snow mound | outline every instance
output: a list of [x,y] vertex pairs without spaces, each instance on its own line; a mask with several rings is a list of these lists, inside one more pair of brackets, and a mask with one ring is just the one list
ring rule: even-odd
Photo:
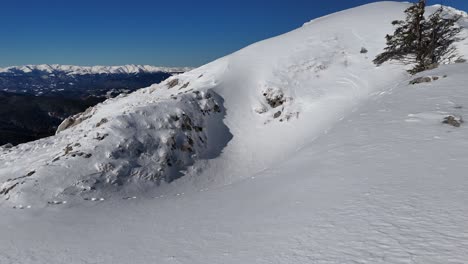
[[[84,113],[66,120],[61,126],[56,136],[0,151],[0,197],[3,204],[45,204],[46,202],[85,198],[93,195],[110,196],[134,193],[152,189],[154,185],[172,182],[168,188],[186,192],[229,184],[247,179],[281,162],[326,133],[373,96],[386,94],[403,83],[408,83],[406,70],[400,65],[387,64],[377,68],[371,60],[384,49],[386,33],[393,32],[391,21],[403,18],[403,10],[409,5],[392,2],[382,2],[366,5],[317,19],[298,29],[283,35],[257,43],[211,63],[180,75],[171,77],[163,83],[138,91],[128,96],[111,99]],[[459,45],[466,48],[466,41]],[[368,53],[362,53],[363,47]]]
[[[217,94],[209,90],[203,91],[186,91],[180,94],[167,97],[153,97],[149,88],[141,92],[105,102],[65,121],[56,136],[2,151],[0,157],[4,166],[0,169],[1,175],[9,175],[0,186],[0,194],[7,200],[20,200],[29,201],[42,190],[47,201],[65,200],[71,195],[86,198],[92,194],[108,193],[116,189],[133,188],[133,184],[141,185],[142,189],[177,179],[195,160],[208,159],[217,156],[229,139],[229,133],[222,122],[224,115],[223,101]],[[221,133],[225,134],[224,143],[207,137],[212,133]],[[19,163],[23,165],[13,166]]]

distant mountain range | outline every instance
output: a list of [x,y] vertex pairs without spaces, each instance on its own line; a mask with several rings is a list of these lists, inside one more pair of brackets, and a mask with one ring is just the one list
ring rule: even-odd
[[175,74],[184,72],[191,69],[186,67],[171,68],[169,67],[157,67],[145,65],[101,66],[91,66],[51,65],[28,65],[24,66],[16,66],[4,68],[0,68],[0,91],[40,96],[60,96],[69,97],[106,96],[110,90],[113,94],[117,94],[123,91],[128,92],[157,83]]
[[0,68],[0,73],[24,73],[39,72],[52,73],[59,72],[71,75],[98,74],[128,74],[145,73],[166,72],[171,73],[184,72],[192,69],[188,67],[159,67],[147,65],[134,65],[112,66],[84,66],[64,65],[52,64],[54,65],[44,64],[41,65],[36,65],[14,66],[4,68]]

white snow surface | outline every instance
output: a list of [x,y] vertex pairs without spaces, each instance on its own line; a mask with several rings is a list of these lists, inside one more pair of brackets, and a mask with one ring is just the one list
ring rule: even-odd
[[[466,123],[456,127],[441,123],[446,116],[468,117],[468,64],[445,65],[417,76],[409,76],[402,65],[389,63],[377,68],[371,61],[384,47],[384,35],[393,31],[390,21],[402,18],[406,3],[380,2],[348,10],[315,20],[292,32],[260,42],[199,68],[123,97],[111,99],[74,118],[75,125],[59,132],[56,136],[0,151],[0,191],[9,190],[0,201],[0,263],[425,263],[465,263],[468,259],[468,176],[468,136]],[[432,77],[433,82],[409,85],[413,78]],[[461,55],[468,55],[467,40],[458,44]],[[369,53],[359,53],[363,46]]]
[[17,72],[29,73],[35,71],[40,71],[49,73],[62,72],[68,75],[76,75],[99,74],[125,74],[148,73],[162,72],[175,73],[185,72],[192,69],[188,67],[159,67],[147,65],[134,65],[112,66],[78,66],[70,65],[48,64],[43,64],[41,65],[35,65],[13,66],[4,68],[0,68],[0,73]]

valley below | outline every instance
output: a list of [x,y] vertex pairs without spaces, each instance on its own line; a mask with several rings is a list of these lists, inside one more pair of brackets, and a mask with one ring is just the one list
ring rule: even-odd
[[86,109],[106,100],[122,94],[126,94],[162,81],[175,74],[181,73],[189,68],[160,68],[148,66],[141,66],[89,67],[51,65],[15,67],[0,69],[0,146],[8,144],[15,145],[54,135],[58,127],[66,118],[85,111]]

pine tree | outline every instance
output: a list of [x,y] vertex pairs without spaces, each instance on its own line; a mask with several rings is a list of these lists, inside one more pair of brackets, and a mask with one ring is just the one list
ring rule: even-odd
[[430,68],[437,65],[444,60],[450,60],[456,57],[456,50],[453,44],[461,39],[457,37],[462,29],[455,24],[462,16],[455,16],[447,18],[443,16],[444,10],[442,7],[439,9],[426,20],[425,15],[426,0],[418,0],[420,1],[405,10],[406,16],[405,21],[398,20],[391,23],[397,27],[393,35],[386,35],[387,46],[382,54],[378,55],[373,62],[378,65],[388,61],[393,60],[408,64],[416,65],[409,72],[413,74]]
[[421,55],[416,53],[422,45],[422,24],[425,19],[424,14],[425,12],[426,0],[422,0],[405,10],[406,17],[405,21],[401,20],[396,20],[391,23],[397,27],[393,35],[386,35],[387,46],[382,54],[378,55],[374,61],[375,64],[379,65],[390,60],[396,60],[405,63],[412,63],[418,60]]
[[427,31],[423,34],[429,36],[424,44],[426,53],[423,56],[429,60],[425,63],[436,64],[444,60],[452,61],[456,56],[457,58],[456,49],[452,44],[461,40],[458,36],[463,29],[455,24],[461,17],[461,15],[457,15],[452,17],[447,18],[443,17],[444,9],[441,7],[433,14],[429,18],[427,22]]

